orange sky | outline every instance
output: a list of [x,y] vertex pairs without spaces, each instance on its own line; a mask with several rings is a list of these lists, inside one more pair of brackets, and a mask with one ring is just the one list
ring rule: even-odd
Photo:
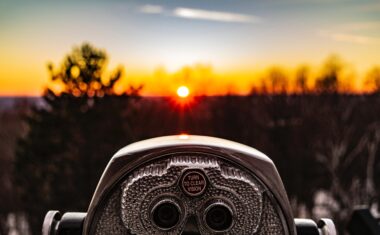
[[[27,95],[41,95],[45,87],[50,84],[46,65],[50,61],[58,65],[72,48],[86,41],[107,51],[110,58],[109,70],[121,64],[125,69],[125,74],[119,88],[123,89],[128,84],[144,84],[143,95],[168,95],[175,94],[176,88],[181,85],[188,85],[194,94],[208,95],[232,93],[247,94],[255,84],[266,77],[268,67],[279,66],[284,70],[290,80],[294,78],[298,65],[307,64],[311,67],[310,77],[314,79],[319,76],[325,59],[332,54],[340,55],[345,64],[344,79],[350,79],[356,91],[362,89],[363,80],[368,70],[380,63],[380,4],[375,0],[335,0],[331,1],[317,0],[276,0],[270,1],[220,0],[217,5],[210,0],[178,1],[171,2],[158,0],[153,2],[145,1],[94,1],[90,7],[86,1],[72,1],[54,2],[38,0],[32,2],[24,0],[20,1],[0,1],[0,27],[2,31],[0,35],[0,96]],[[185,67],[190,67],[191,72],[186,75],[181,70]]]
[[[169,95],[175,95],[177,88],[182,85],[188,86],[191,91],[192,95],[222,95],[227,93],[248,94],[251,90],[253,86],[259,86],[261,82],[268,76],[269,70],[275,67],[280,69],[287,77],[291,85],[294,82],[297,70],[302,64],[298,66],[284,66],[278,65],[252,69],[245,69],[226,71],[218,71],[212,65],[206,64],[194,64],[181,67],[178,70],[170,71],[161,65],[150,71],[135,71],[124,68],[124,74],[117,86],[119,92],[123,91],[130,85],[136,86],[143,85],[142,95],[154,96]],[[21,68],[14,64],[10,63],[4,63],[7,69],[0,71],[0,92],[1,96],[37,96],[41,95],[45,87],[49,86],[53,88],[58,85],[50,81],[49,75],[45,63],[40,70],[35,68],[39,65],[26,62]],[[365,70],[361,74],[347,64],[342,74],[342,79],[350,82],[354,91],[364,90]],[[312,87],[317,77],[321,75],[323,61],[317,65],[309,65],[309,86]],[[117,67],[108,66],[111,71]],[[106,72],[104,76],[108,76],[110,72]]]

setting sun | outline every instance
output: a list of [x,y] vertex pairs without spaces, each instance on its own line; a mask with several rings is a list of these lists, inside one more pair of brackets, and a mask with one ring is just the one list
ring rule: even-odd
[[177,95],[182,98],[185,98],[189,96],[190,92],[188,87],[184,86],[180,86],[177,90]]

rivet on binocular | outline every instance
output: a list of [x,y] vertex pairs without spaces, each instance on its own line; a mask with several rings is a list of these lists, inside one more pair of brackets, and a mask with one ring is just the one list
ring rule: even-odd
[[334,224],[330,219],[323,219],[317,223],[310,219],[293,219],[288,198],[279,174],[270,158],[253,148],[234,142],[212,137],[184,135],[155,138],[135,143],[121,149],[113,156],[103,173],[86,213],[66,213],[61,217],[59,212],[51,211],[46,215],[42,235],[67,234],[122,235],[126,234],[143,235],[153,234],[157,235],[194,234],[206,235],[215,234],[250,234],[267,235],[271,234],[284,235],[309,234],[336,234]]

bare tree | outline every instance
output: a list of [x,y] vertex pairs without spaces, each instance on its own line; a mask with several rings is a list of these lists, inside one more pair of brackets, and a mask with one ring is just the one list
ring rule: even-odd
[[327,93],[334,93],[338,92],[339,84],[340,86],[340,81],[341,71],[343,67],[343,63],[341,59],[337,56],[335,55],[330,55],[332,56],[328,57],[324,64],[322,72],[322,75],[316,80],[315,85],[315,89],[320,92]]
[[377,67],[372,68],[367,74],[365,82],[365,85],[372,91],[378,93],[380,92],[380,66],[375,66]]
[[355,205],[366,205],[370,207],[376,202],[377,194],[375,187],[375,158],[379,156],[378,147],[380,143],[380,121],[374,121],[363,126],[358,124],[358,122],[352,122],[359,103],[351,101],[344,109],[340,109],[339,104],[335,109],[340,110],[334,114],[330,113],[329,119],[331,131],[330,135],[319,142],[319,151],[316,152],[316,158],[327,168],[331,182],[330,186],[328,190],[337,205],[327,204],[326,206],[335,220],[340,224],[344,225],[352,212]]
[[296,72],[295,87],[295,91],[298,93],[306,94],[309,90],[309,67],[308,67],[305,65],[303,65],[298,68]]
[[288,91],[288,87],[289,83],[288,78],[285,73],[283,69],[279,67],[274,67],[270,68],[267,75],[262,81],[262,90],[267,91],[272,94],[286,93]]

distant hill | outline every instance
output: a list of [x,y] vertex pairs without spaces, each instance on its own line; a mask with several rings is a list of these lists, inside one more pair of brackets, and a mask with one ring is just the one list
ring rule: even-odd
[[0,111],[4,111],[9,110],[14,108],[17,104],[24,103],[34,104],[39,106],[43,106],[44,104],[42,97],[30,97],[12,96],[0,96]]

